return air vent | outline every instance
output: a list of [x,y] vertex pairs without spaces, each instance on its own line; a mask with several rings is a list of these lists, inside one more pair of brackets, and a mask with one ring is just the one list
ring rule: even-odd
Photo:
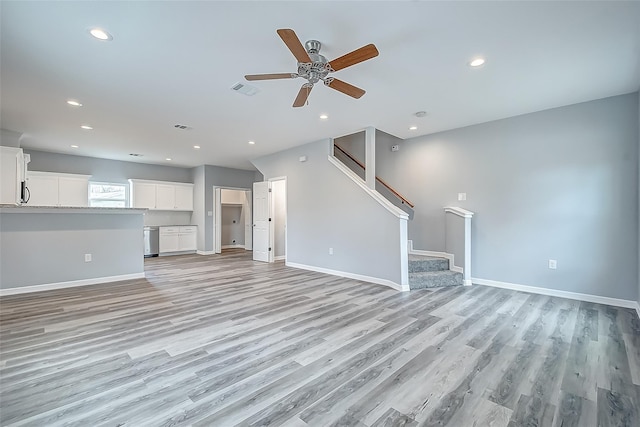
[[259,92],[258,88],[247,84],[241,83],[238,82],[230,88],[233,90],[248,96],[252,96]]
[[131,153],[128,155],[135,157],[142,157],[143,155],[144,154],[135,153]]

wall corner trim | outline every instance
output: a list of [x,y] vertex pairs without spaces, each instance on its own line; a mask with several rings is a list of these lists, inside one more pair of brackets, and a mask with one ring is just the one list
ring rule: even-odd
[[445,212],[451,213],[464,218],[472,218],[475,213],[464,209],[459,207],[444,207]]
[[362,275],[319,267],[295,263],[287,262],[285,262],[285,266],[296,268],[318,272],[336,276],[368,282],[381,285],[387,286],[399,291],[405,292],[410,290],[408,285],[402,285],[389,280],[385,279]]
[[600,296],[589,294],[578,293],[525,285],[478,278],[471,278],[472,284],[481,285],[519,291],[543,295],[570,299],[594,303],[634,309],[640,314],[640,308],[637,301]]
[[77,287],[91,285],[114,282],[138,279],[145,278],[145,272],[137,273],[121,275],[100,277],[96,278],[54,283],[28,286],[12,288],[0,289],[0,296],[4,296],[21,294],[35,292],[54,290]]

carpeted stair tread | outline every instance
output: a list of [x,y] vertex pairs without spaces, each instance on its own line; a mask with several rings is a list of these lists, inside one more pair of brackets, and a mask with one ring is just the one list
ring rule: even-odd
[[425,272],[434,271],[442,271],[449,270],[449,260],[445,258],[434,257],[410,254],[408,258],[409,262],[409,273]]
[[410,289],[432,288],[450,286],[457,286],[463,284],[463,274],[456,272],[448,270],[444,271],[437,271],[417,272],[409,273],[409,285]]

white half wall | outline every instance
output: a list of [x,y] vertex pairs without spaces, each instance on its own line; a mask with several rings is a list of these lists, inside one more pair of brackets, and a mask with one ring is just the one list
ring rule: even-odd
[[[328,161],[331,144],[331,140],[321,140],[257,159],[252,162],[263,174],[265,179],[287,176],[287,264],[300,265],[320,271],[335,271],[354,276],[376,278],[379,283],[395,283],[399,290],[403,285],[403,279],[401,246],[407,244],[401,242],[401,219],[374,199],[349,177]],[[301,156],[306,156],[306,161],[300,161]]]

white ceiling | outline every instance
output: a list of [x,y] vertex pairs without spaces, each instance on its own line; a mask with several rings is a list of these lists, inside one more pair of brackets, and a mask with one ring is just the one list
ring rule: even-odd
[[[343,135],[370,126],[406,138],[575,103],[637,91],[640,84],[640,2],[630,2],[299,2],[125,2],[33,2],[1,1],[1,127],[22,133],[21,147],[107,158],[186,166],[206,164],[252,169],[249,159],[327,137]],[[277,28],[293,28],[303,43],[310,38],[323,42],[322,53],[330,60],[371,42],[381,51],[379,57],[337,72],[335,76],[368,91],[359,101],[317,84],[306,107],[294,109],[291,105],[303,79],[251,82],[261,91],[251,98],[229,90],[247,74],[296,71],[296,61],[276,33]],[[87,28],[100,25],[114,35],[111,42],[99,41],[88,35]],[[487,63],[477,70],[466,65],[475,56],[486,56]],[[68,98],[79,99],[85,106],[76,109],[65,104]],[[173,129],[177,122],[194,128],[184,131]],[[424,119],[412,116],[422,109],[429,113]],[[95,130],[81,130],[80,124],[90,124]],[[145,154],[141,159],[130,158],[129,153]],[[319,119],[321,112],[330,115],[326,122]]]

